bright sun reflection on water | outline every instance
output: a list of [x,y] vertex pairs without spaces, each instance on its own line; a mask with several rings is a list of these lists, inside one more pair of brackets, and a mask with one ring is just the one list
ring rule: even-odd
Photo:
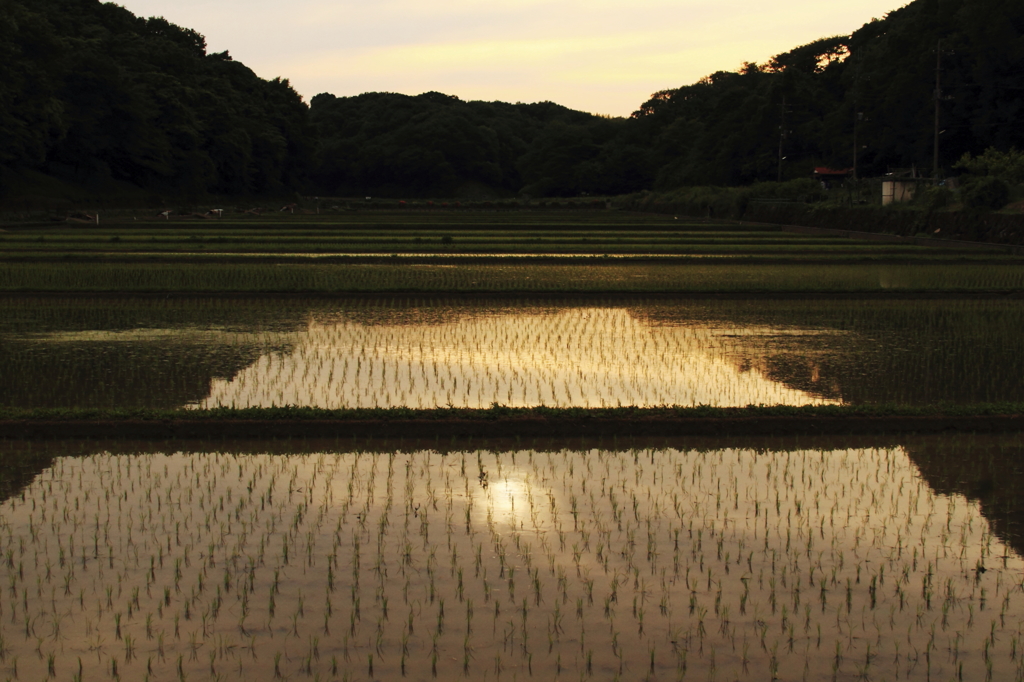
[[675,679],[685,670],[695,679],[1019,679],[1024,669],[1024,562],[996,533],[978,501],[934,491],[926,476],[937,477],[943,458],[990,460],[969,473],[985,476],[1019,457],[1019,441],[966,437],[881,447],[586,450],[318,452],[286,455],[199,451],[56,456],[61,444],[34,446],[55,451],[51,463],[0,506],[0,677],[108,679],[357,679],[482,679],[501,669],[511,678]]
[[752,338],[778,330],[745,327],[741,329],[695,324],[687,326],[649,325],[621,308],[571,308],[538,313],[465,316],[439,323],[367,324],[343,318],[311,321],[290,352],[269,353],[230,379],[215,379],[209,397],[198,406],[278,406],[291,404],[324,407],[485,407],[495,402],[509,406],[549,405],[594,407],[668,405],[820,404],[835,401],[767,379],[747,346]]

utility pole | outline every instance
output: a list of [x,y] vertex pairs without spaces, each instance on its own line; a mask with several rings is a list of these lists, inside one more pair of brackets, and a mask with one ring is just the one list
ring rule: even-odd
[[853,143],[852,166],[852,180],[857,182],[858,178],[859,152],[861,147],[859,144],[859,127],[861,122],[865,121],[865,114],[860,110],[859,101],[862,97],[860,85],[861,80],[870,80],[870,77],[859,74],[855,76],[853,87],[853,111],[854,115],[853,124]]
[[777,182],[782,182],[782,177],[783,146],[786,135],[785,123],[786,105],[786,98],[784,94],[782,101],[780,124],[780,130],[778,154],[778,159]]
[[856,101],[854,104],[855,113],[853,133],[853,153],[852,178],[855,182],[858,178],[858,174],[857,170],[858,166],[858,156],[859,152],[858,141],[858,132],[859,122],[862,118],[863,114],[856,111],[857,107]]
[[941,39],[937,41],[936,56],[935,88],[934,93],[934,129],[933,152],[933,179],[939,180],[939,157],[940,117],[940,103],[942,98],[941,83]]

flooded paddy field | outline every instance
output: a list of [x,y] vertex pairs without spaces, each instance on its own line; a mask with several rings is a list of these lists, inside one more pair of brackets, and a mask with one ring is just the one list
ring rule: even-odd
[[750,404],[968,404],[1024,401],[1024,304],[1015,299],[682,299],[641,297],[508,299],[422,296],[331,299],[187,298],[7,298],[0,301],[0,405],[19,408],[98,407],[164,408],[229,406],[404,407],[574,406],[589,407],[688,405],[744,406]]
[[3,442],[0,524],[0,675],[20,679],[408,679],[549,679],[1018,680],[1024,678],[1024,510],[1017,499],[1024,475],[1022,434],[978,436],[759,439],[619,444],[555,443],[430,446],[299,442],[231,443]]

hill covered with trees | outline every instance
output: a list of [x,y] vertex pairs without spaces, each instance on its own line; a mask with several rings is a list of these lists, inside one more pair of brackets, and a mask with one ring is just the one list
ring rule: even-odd
[[849,36],[824,38],[775,57],[766,64],[745,64],[739,72],[717,72],[690,86],[655,93],[633,116],[649,149],[656,150],[657,186],[664,188],[693,184],[733,185],[777,178],[781,131],[784,177],[807,177],[815,165],[851,168],[856,140],[861,174],[882,174],[892,167],[918,167],[929,175],[932,169],[937,73],[939,77],[940,167],[947,170],[965,153],[979,154],[991,146],[1003,150],[1024,146],[1024,129],[1017,123],[1024,112],[1024,4],[1010,0],[917,0],[879,20],[873,20]]
[[204,194],[260,194],[281,192],[305,183],[313,158],[314,144],[308,121],[308,109],[286,80],[263,80],[227,53],[207,54],[204,36],[158,18],[142,19],[116,4],[87,0],[6,0],[0,7],[0,164],[11,174],[32,169],[79,185],[102,184],[109,179],[127,182],[156,192],[178,196],[198,196]]
[[325,195],[450,196],[476,188],[504,195],[559,196],[620,193],[694,185],[733,185],[809,176],[816,165],[851,168],[856,146],[860,176],[877,175],[899,166],[931,172],[936,98],[938,94],[941,166],[947,173],[963,154],[1024,147],[1024,82],[1024,5],[1014,0],[917,0],[845,36],[827,37],[733,72],[720,71],[689,85],[656,93],[629,118],[608,119],[550,103],[465,102],[451,95],[371,93],[346,98],[320,93],[306,105],[285,79],[264,80],[225,53],[208,54],[202,34],[156,19],[143,19],[116,5],[88,0],[6,0],[0,10],[0,176],[36,172],[82,184],[112,178],[165,196],[276,195],[298,191]]
[[535,196],[564,196],[585,193],[618,194],[648,187],[652,179],[647,149],[629,144],[629,122],[625,119],[608,119],[568,109],[553,103],[509,104],[498,102],[467,102],[439,93],[428,93],[414,97],[389,93],[371,93],[342,99],[323,93],[311,101],[311,116],[319,143],[316,184],[343,195],[358,195],[364,190],[378,194],[408,193],[449,197],[468,184],[485,186],[507,193],[523,192]]

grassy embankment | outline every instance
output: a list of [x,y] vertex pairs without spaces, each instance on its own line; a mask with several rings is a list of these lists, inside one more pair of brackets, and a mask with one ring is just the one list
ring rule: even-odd
[[339,421],[366,421],[447,420],[453,418],[476,421],[492,421],[510,418],[529,419],[597,418],[632,419],[661,419],[727,417],[926,417],[937,413],[950,418],[973,417],[998,417],[1024,414],[1024,403],[1010,403],[961,405],[953,404],[926,406],[884,405],[752,405],[744,407],[685,406],[584,408],[580,407],[508,407],[496,403],[485,409],[447,407],[417,409],[401,407],[389,408],[354,408],[330,409],[296,406],[264,408],[239,408],[179,409],[175,410],[74,408],[24,409],[0,406],[0,419],[31,421],[71,418],[82,420],[101,421],[109,419],[128,419],[142,421],[176,420],[198,422],[228,418],[243,420],[302,421],[328,420]]
[[934,433],[955,432],[1003,432],[1020,430],[1024,404],[1007,403],[976,405],[942,405],[915,407],[887,405],[857,406],[751,406],[735,408],[693,407],[552,408],[548,407],[509,408],[495,404],[489,409],[447,408],[420,409],[398,408],[348,409],[331,410],[305,407],[184,409],[178,410],[0,409],[0,438],[78,437],[97,438],[123,437],[144,438],[346,437],[369,438],[388,434],[395,437],[522,437],[711,436],[718,435],[741,436],[809,434],[872,434],[894,432]]

